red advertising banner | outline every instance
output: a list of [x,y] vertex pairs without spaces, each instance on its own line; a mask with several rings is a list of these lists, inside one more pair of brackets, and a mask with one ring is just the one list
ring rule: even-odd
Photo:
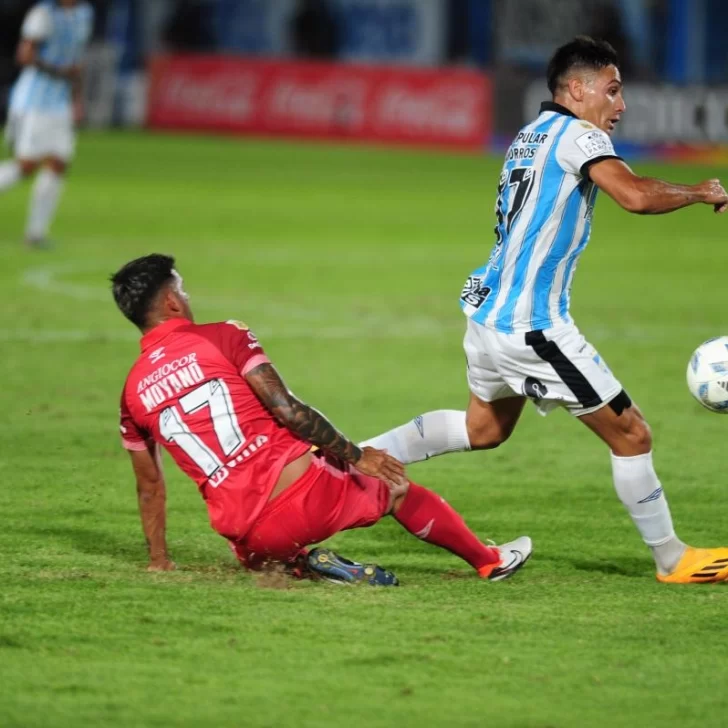
[[155,58],[151,65],[148,117],[149,127],[161,129],[197,130],[355,140],[479,150],[489,141],[491,127],[491,82],[484,74],[467,70],[424,70],[298,62],[267,61],[205,56],[166,56]]

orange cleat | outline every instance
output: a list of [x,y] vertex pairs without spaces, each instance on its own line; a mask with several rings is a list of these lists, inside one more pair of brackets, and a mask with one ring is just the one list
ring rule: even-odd
[[728,580],[728,548],[717,548],[707,549],[688,547],[675,569],[669,574],[665,575],[657,574],[657,580],[664,583],[709,583],[722,582]]

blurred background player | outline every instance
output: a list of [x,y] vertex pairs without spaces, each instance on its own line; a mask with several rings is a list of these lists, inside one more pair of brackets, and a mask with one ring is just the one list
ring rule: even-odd
[[610,446],[614,487],[654,557],[660,582],[703,582],[728,580],[728,548],[702,549],[689,548],[676,536],[666,498],[653,466],[651,431],[645,419],[596,351],[579,332],[569,313],[570,289],[578,258],[588,243],[597,191],[601,188],[624,209],[641,214],[668,213],[693,204],[709,204],[718,214],[728,210],[728,194],[715,178],[695,185],[678,185],[636,175],[614,151],[610,137],[625,110],[618,56],[608,43],[581,36],[557,49],[546,72],[553,101],[542,103],[540,116],[521,130],[509,148],[501,174],[496,205],[496,241],[487,264],[469,276],[461,296],[461,306],[468,319],[464,343],[470,399],[467,411],[432,411],[363,444],[385,450],[406,464],[448,452],[497,447],[512,434],[528,397],[545,413],[561,404]]
[[[112,277],[114,298],[121,312],[142,331],[141,353],[131,370],[121,395],[121,434],[135,473],[143,528],[148,543],[151,569],[172,569],[165,538],[165,487],[158,446],[164,446],[181,469],[196,482],[205,501],[213,529],[231,542],[240,561],[256,571],[271,562],[293,564],[300,560],[306,546],[323,541],[340,531],[372,525],[389,513],[407,530],[424,541],[446,549],[466,560],[484,579],[501,580],[515,573],[531,555],[531,541],[526,536],[499,547],[485,546],[468,528],[461,517],[441,497],[407,480],[402,464],[384,452],[356,445],[339,432],[322,414],[300,401],[288,390],[252,332],[238,321],[196,325],[172,257],[152,255],[129,262]],[[379,568],[367,570],[327,552],[315,551],[307,558],[311,568],[347,581],[363,580],[384,585],[397,584],[393,575]],[[322,452],[311,453],[312,444]]]
[[74,125],[82,116],[81,89],[82,59],[93,30],[93,9],[88,3],[77,0],[57,0],[38,3],[28,12],[22,27],[16,58],[23,70],[11,93],[6,134],[14,159],[0,164],[0,193],[39,170],[32,192],[24,242],[31,247],[46,247],[49,228],[54,218],[62,192],[64,178],[75,149]]

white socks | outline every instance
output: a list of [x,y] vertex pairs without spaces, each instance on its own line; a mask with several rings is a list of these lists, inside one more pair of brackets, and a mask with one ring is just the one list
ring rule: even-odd
[[368,446],[384,450],[405,464],[421,461],[449,452],[470,450],[470,446],[465,419],[466,411],[440,410],[426,413],[403,425],[359,444],[363,447]]
[[20,181],[22,177],[20,165],[14,160],[7,160],[7,161],[0,163],[0,192],[4,191],[12,187]]
[[659,572],[664,575],[671,572],[676,566],[685,550],[685,544],[678,539],[675,533],[668,505],[659,480],[654,470],[651,452],[646,454],[630,457],[611,456],[614,485],[619,498],[628,511],[634,523],[646,544],[651,549]]
[[45,239],[56,211],[63,187],[63,177],[48,168],[43,168],[38,174],[32,191],[29,215],[26,233],[26,238],[30,241],[41,241]]

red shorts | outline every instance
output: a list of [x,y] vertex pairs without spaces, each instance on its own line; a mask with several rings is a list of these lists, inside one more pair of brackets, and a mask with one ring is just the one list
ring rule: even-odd
[[303,547],[323,541],[340,531],[371,526],[382,518],[389,509],[390,491],[383,481],[363,474],[330,458],[314,454],[310,467],[297,481],[267,504],[242,540],[233,544],[236,554],[245,565],[254,569],[259,568],[267,561],[292,561]]

